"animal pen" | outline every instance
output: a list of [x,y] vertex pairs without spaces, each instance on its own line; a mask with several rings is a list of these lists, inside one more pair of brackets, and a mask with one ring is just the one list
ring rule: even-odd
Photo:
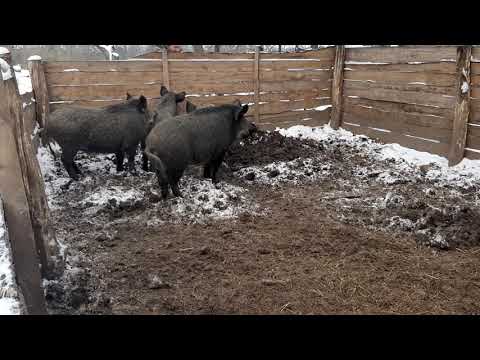
[[17,281],[29,313],[44,313],[44,300],[41,291],[41,279],[58,275],[61,267],[61,258],[49,214],[42,176],[35,155],[38,140],[34,135],[35,126],[43,127],[48,120],[48,114],[58,108],[69,105],[100,107],[124,101],[126,94],[146,96],[151,107],[159,96],[161,84],[174,91],[186,91],[190,102],[199,107],[230,103],[237,99],[251,105],[248,115],[253,118],[259,128],[266,130],[302,125],[314,127],[329,124],[334,129],[342,128],[388,143],[397,143],[406,147],[447,157],[450,165],[457,165],[463,158],[480,159],[480,49],[472,46],[416,46],[351,48],[343,46],[334,46],[319,50],[294,53],[246,53],[175,53],[159,52],[123,61],[69,61],[45,62],[40,59],[30,61],[33,94],[19,95],[14,77],[0,83],[0,162],[0,193],[3,203]]

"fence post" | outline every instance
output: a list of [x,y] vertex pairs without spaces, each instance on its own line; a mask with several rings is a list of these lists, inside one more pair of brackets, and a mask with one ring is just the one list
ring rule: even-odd
[[345,49],[344,45],[336,45],[336,51],[335,60],[333,72],[333,77],[331,93],[332,101],[332,108],[330,118],[330,125],[333,129],[337,129],[341,126],[342,118],[342,108],[343,78],[345,55]]
[[260,120],[260,103],[259,105],[260,99],[260,46],[256,46],[255,52],[254,69],[254,101],[256,106],[255,107],[255,122],[258,124]]
[[[6,80],[0,79],[0,102],[0,109],[0,144],[2,148],[0,152],[0,186],[5,191],[4,195],[5,215],[9,232],[15,273],[28,314],[46,314],[45,301],[41,281],[41,277],[38,256],[38,248],[32,225],[32,209],[28,176],[28,169],[25,157],[25,146],[22,131],[24,127],[22,105],[14,72],[9,62],[12,78]],[[4,61],[10,57],[1,56]]]
[[167,49],[164,49],[162,52],[162,59],[163,79],[163,83],[165,87],[169,90],[171,90],[170,87],[169,71],[168,62],[168,54]]
[[37,121],[40,127],[43,128],[45,127],[48,115],[50,111],[48,91],[47,87],[45,74],[44,70],[44,66],[40,57],[37,57],[33,59],[29,59],[28,66],[32,83],[32,89],[35,100],[36,114]]
[[[8,98],[12,116],[15,122],[15,134],[26,194],[29,205],[30,215],[36,246],[40,259],[42,275],[47,278],[52,278],[62,272],[63,266],[53,225],[51,222],[50,213],[45,191],[45,186],[30,134],[26,130],[22,101],[18,89],[16,78],[13,78],[9,85]],[[45,101],[48,106],[48,98],[43,96],[41,101]],[[41,105],[43,111],[49,107],[44,104]],[[43,112],[41,116],[45,116],[49,112]],[[41,96],[46,94],[40,92]],[[47,119],[43,117],[43,122]]]
[[453,127],[449,154],[448,158],[449,162],[449,166],[453,166],[461,162],[464,156],[467,136],[469,115],[470,111],[470,96],[471,92],[470,87],[470,72],[471,64],[472,46],[461,46],[457,48],[457,65],[456,69],[457,73],[456,92],[457,90]]

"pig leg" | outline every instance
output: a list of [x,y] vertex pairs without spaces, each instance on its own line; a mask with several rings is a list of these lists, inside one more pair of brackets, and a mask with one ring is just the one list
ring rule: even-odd
[[62,152],[61,160],[65,168],[69,175],[72,179],[77,181],[79,180],[79,176],[75,169],[74,160],[75,154],[76,156],[76,151],[68,150],[63,149]]
[[169,191],[169,183],[167,179],[164,179],[164,178],[158,170],[156,172],[159,185],[161,189],[162,198],[165,199],[167,198]]
[[145,148],[146,146],[145,141],[143,141],[141,142],[142,160],[142,170],[146,171],[147,173],[149,170],[149,165],[148,158],[145,153]]
[[211,167],[210,163],[204,166],[204,178],[211,178]]
[[211,162],[211,176],[212,182],[213,184],[217,184],[219,181],[217,177],[218,170],[220,167],[223,161],[225,154],[225,152],[223,152]]
[[178,184],[183,174],[184,170],[177,170],[172,175],[169,180],[170,180],[170,185],[172,189],[174,196],[179,197],[183,197],[181,192],[180,192]]
[[136,173],[135,164],[135,158],[137,146],[131,148],[126,151],[128,157],[128,161],[127,166],[128,170],[132,172],[132,173]]
[[120,172],[124,170],[123,164],[124,160],[124,151],[122,150],[118,150],[116,154],[116,160],[117,172]]

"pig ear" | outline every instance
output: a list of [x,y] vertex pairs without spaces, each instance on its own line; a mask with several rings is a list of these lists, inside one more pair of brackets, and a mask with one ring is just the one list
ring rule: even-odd
[[241,109],[236,110],[236,113],[235,120],[239,120],[247,113],[249,108],[248,104],[245,105],[240,108]]
[[131,96],[127,91],[126,95],[126,99],[129,100],[132,98],[132,94]]
[[182,93],[177,93],[175,99],[177,103],[180,102],[184,101],[185,99],[186,93],[184,92],[180,92]]
[[142,94],[139,98],[139,102],[137,106],[140,112],[145,112],[145,111],[147,108],[147,100]]
[[233,102],[233,106],[234,105],[241,107],[242,105],[240,101],[240,100],[237,99]]
[[168,93],[168,89],[163,85],[161,86],[160,95],[163,96]]

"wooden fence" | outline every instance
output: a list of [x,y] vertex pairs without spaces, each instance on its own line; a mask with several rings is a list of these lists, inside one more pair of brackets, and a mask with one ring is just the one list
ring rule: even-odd
[[34,92],[37,100],[37,113],[41,125],[50,110],[69,104],[92,106],[102,106],[123,101],[127,91],[133,95],[143,94],[154,104],[162,84],[176,91],[186,91],[191,101],[200,107],[230,102],[236,99],[252,105],[249,113],[261,128],[270,129],[300,124],[314,126],[330,123],[333,128],[343,127],[357,134],[363,134],[388,143],[396,143],[422,151],[426,151],[448,157],[452,165],[458,163],[464,156],[474,159],[480,158],[480,49],[467,46],[415,46],[348,48],[337,46],[319,50],[296,53],[212,53],[153,53],[126,61],[102,61],[48,62],[32,61],[31,66]]
[[[60,274],[63,264],[60,260],[59,251],[54,229],[50,219],[43,179],[37,159],[32,134],[35,123],[36,114],[35,107],[30,100],[33,94],[27,94],[20,96],[13,68],[9,69],[13,76],[9,79],[0,78],[0,196],[3,202],[16,279],[19,286],[20,294],[28,314],[46,314],[45,302],[41,278],[52,278]],[[10,62],[9,54],[3,54],[3,58]]]
[[[133,95],[143,94],[154,104],[154,99],[159,97],[160,88],[162,84],[176,91],[186,91],[190,101],[199,106],[207,106],[231,102],[236,99],[252,105],[249,115],[256,117],[259,124],[266,128],[292,125],[309,118],[301,123],[308,125],[319,125],[328,123],[330,108],[323,111],[315,110],[318,106],[330,104],[332,71],[335,54],[335,48],[328,48],[323,50],[300,53],[269,54],[265,53],[207,53],[203,54],[185,53],[161,54],[162,59],[116,61],[40,62],[36,61],[32,63],[32,75],[34,91],[39,98],[37,101],[39,113],[48,113],[49,106],[53,110],[66,104],[73,104],[91,106],[102,106],[123,101],[127,91]],[[43,123],[44,116],[40,116],[39,122]]]

